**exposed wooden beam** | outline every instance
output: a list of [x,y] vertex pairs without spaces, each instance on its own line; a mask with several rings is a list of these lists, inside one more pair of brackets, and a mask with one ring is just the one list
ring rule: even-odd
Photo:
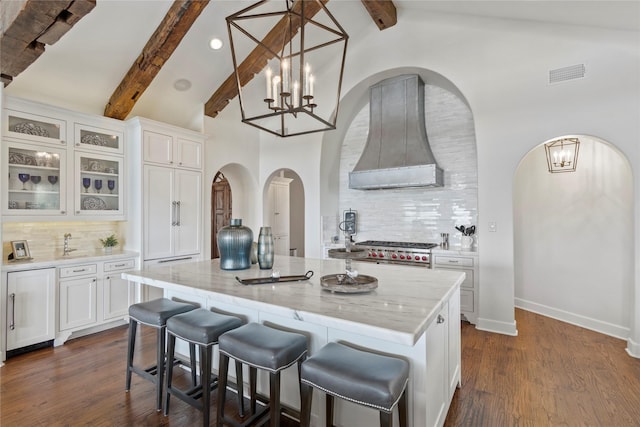
[[210,0],[175,0],[163,20],[148,41],[140,54],[111,96],[109,101],[105,108],[104,116],[123,120],[129,114],[140,97],[151,83],[162,67],[177,47],[202,11],[208,4]]
[[[235,74],[231,74],[209,99],[205,105],[204,112],[206,116],[212,117],[216,117],[237,94],[237,86]],[[260,47],[256,47],[239,66],[239,79],[242,87],[252,80],[255,75],[259,73],[274,56],[266,49]],[[282,45],[289,41],[288,32],[288,21],[283,17],[263,39],[261,42],[275,52],[279,51]],[[311,18],[322,9],[316,1],[310,1],[305,4],[305,18]],[[292,21],[295,34],[300,26],[299,20]],[[296,12],[300,13],[300,0],[297,0],[293,7]],[[321,0],[324,5],[330,0]]]
[[373,20],[379,28],[381,30],[392,27],[397,23],[397,12],[392,0],[361,0],[362,3],[367,10]]
[[2,26],[5,30],[0,37],[0,74],[2,83],[6,86],[18,75],[39,58],[45,50],[45,45],[52,45],[71,29],[79,20],[93,10],[96,4],[96,0],[17,0],[0,2],[2,9],[1,15],[3,20]]

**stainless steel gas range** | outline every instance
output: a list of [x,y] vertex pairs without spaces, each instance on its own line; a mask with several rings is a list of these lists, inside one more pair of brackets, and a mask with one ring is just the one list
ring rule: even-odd
[[400,242],[388,241],[362,241],[355,244],[358,248],[364,249],[367,253],[367,257],[358,258],[357,261],[375,262],[379,264],[397,264],[418,266],[430,268],[431,264],[431,249],[439,245],[432,243]]

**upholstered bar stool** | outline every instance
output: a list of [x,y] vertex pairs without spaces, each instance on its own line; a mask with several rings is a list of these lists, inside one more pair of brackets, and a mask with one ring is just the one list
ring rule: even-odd
[[[217,385],[217,379],[212,379],[211,370],[213,347],[217,344],[220,335],[242,325],[242,321],[237,317],[219,314],[203,308],[199,308],[188,312],[171,317],[167,322],[167,370],[166,393],[164,411],[164,415],[168,415],[169,410],[170,396],[174,395],[187,403],[203,412],[203,426],[209,426],[211,392]],[[172,385],[176,337],[200,348],[200,384],[193,384],[189,390],[182,390]],[[239,387],[238,394],[240,412],[243,413],[242,389]],[[240,385],[242,380],[241,371],[241,364],[236,364],[236,376],[240,370]],[[192,371],[195,371],[195,366],[192,366]]]
[[[224,413],[225,395],[229,357],[249,366],[250,376],[250,398],[251,402],[250,417],[240,425],[245,426],[254,424],[260,425],[269,417],[271,427],[280,427],[280,372],[297,362],[299,375],[302,360],[307,356],[307,338],[301,334],[279,330],[257,323],[250,323],[222,335],[219,339],[219,382],[217,406],[217,426],[222,427],[225,423],[238,424],[225,418]],[[256,407],[256,391],[257,369],[267,370],[270,375],[270,386],[269,407],[257,412]]]
[[[195,305],[170,300],[165,298],[160,298],[146,302],[130,305],[129,310],[129,326],[126,379],[126,391],[130,391],[132,372],[150,381],[156,385],[156,410],[160,411],[162,407],[162,393],[165,369],[165,352],[166,336],[165,332],[167,320],[173,316],[196,309]],[[138,324],[149,326],[157,329],[157,344],[156,365],[145,369],[134,365],[133,361],[135,346],[136,332]],[[194,347],[190,347],[192,364],[194,360]],[[195,379],[195,372],[192,372],[192,379]]]
[[406,390],[409,374],[409,363],[402,359],[377,354],[352,348],[342,344],[331,342],[303,362],[301,369],[301,427],[309,427],[310,421],[313,387],[326,393],[326,427],[333,426],[333,402],[335,397],[378,410],[380,414],[380,426],[391,427],[393,420],[392,414],[395,406],[398,404],[400,427],[407,427],[407,409]]

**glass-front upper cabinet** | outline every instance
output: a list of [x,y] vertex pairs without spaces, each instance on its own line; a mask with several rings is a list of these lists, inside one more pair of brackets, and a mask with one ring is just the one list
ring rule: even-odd
[[59,119],[7,109],[3,111],[3,137],[25,140],[32,142],[63,145],[66,144],[66,121]]
[[123,132],[112,130],[99,128],[77,123],[74,124],[75,133],[75,147],[78,149],[94,151],[106,153],[113,153],[122,154],[124,150],[123,143]]
[[4,215],[37,216],[47,215],[52,216],[66,215],[66,150],[26,144],[4,142],[3,147],[3,174],[7,179],[2,179],[2,211]]
[[91,216],[105,216],[116,217],[124,215],[124,161],[121,157],[75,152],[75,181],[74,186],[75,190],[74,207],[76,215]]

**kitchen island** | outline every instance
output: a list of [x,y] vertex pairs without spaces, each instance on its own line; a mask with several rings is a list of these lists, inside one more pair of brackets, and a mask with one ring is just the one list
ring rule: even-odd
[[[138,283],[163,288],[166,297],[195,302],[207,308],[243,316],[245,320],[266,323],[304,333],[308,336],[311,355],[329,341],[341,341],[407,359],[411,365],[411,378],[408,389],[410,426],[442,426],[455,389],[460,384],[460,300],[459,287],[465,278],[465,273],[400,266],[391,266],[353,261],[353,268],[360,273],[378,278],[378,288],[366,293],[334,293],[322,288],[320,280],[322,276],[344,272],[344,261],[276,256],[274,267],[280,276],[301,275],[313,270],[313,276],[306,281],[244,285],[235,280],[271,276],[272,270],[260,270],[256,264],[247,270],[225,271],[220,269],[218,260],[182,264],[122,273],[122,278]],[[378,424],[378,413],[347,402],[336,400],[336,426],[369,426]],[[296,368],[286,370],[282,383],[283,404],[295,408],[300,408]],[[317,393],[314,397],[312,425],[324,425],[324,397]],[[258,385],[261,390],[268,390],[267,376],[261,376]]]

